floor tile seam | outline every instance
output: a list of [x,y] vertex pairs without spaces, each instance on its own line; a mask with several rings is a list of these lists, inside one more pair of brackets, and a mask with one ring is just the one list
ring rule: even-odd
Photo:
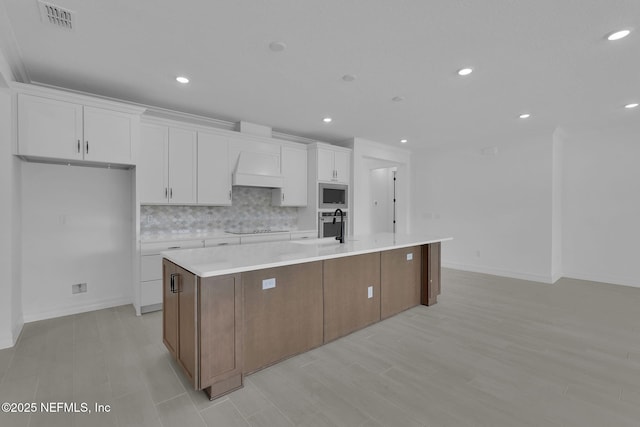
[[[240,409],[231,398],[228,398],[228,400],[237,412],[245,422],[247,426],[250,426],[251,424],[248,419],[249,418],[245,416]],[[213,406],[209,407],[210,408]]]

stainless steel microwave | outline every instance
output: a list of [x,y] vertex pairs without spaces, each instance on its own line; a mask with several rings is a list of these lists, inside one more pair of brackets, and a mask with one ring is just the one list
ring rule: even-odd
[[319,183],[319,203],[318,207],[321,209],[346,209],[348,206],[348,185],[337,184]]

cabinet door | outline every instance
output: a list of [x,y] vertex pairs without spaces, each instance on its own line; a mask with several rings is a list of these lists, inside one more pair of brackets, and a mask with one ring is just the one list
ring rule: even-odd
[[18,153],[22,155],[72,160],[83,160],[82,111],[82,106],[77,104],[22,94],[18,94]]
[[168,127],[144,124],[141,125],[140,156],[136,173],[141,203],[167,203],[168,199]]
[[197,168],[197,153],[196,132],[177,128],[169,128],[169,203],[176,204],[195,204],[197,199],[196,196]]
[[231,205],[231,175],[229,170],[228,151],[228,141],[225,137],[209,133],[199,132],[198,137],[197,174],[197,203],[202,204],[223,206],[226,205]]
[[173,357],[177,359],[178,351],[178,295],[174,285],[172,285],[171,275],[177,273],[177,266],[164,258],[163,263],[163,342]]
[[317,179],[320,181],[334,181],[335,177],[334,160],[334,152],[331,150],[319,148],[317,150]]
[[104,109],[84,106],[84,159],[106,163],[127,164],[131,164],[132,160],[132,150],[131,139],[132,119],[130,114]]
[[[380,253],[368,254],[325,260],[323,264],[324,290],[324,343],[328,342],[371,324],[380,320]],[[371,286],[372,294],[368,293]]]
[[242,346],[243,326],[243,309],[242,286],[240,274],[222,276],[199,279],[200,307],[200,369],[198,389],[210,387],[209,391],[212,397],[229,391],[241,385],[242,381],[242,366],[243,350]]
[[273,192],[272,204],[278,206],[307,206],[307,151],[304,149],[298,149],[293,147],[283,146],[281,153],[281,169],[284,180],[284,187],[281,189],[275,189]]
[[197,387],[197,358],[198,354],[197,339],[197,304],[198,300],[196,282],[196,276],[188,271],[176,266],[177,275],[175,281],[175,285],[178,295],[178,355],[177,360],[182,367],[193,386]]
[[350,179],[350,152],[336,151],[334,154],[334,162],[335,176],[335,180],[341,183],[348,184]]
[[420,296],[421,286],[420,282],[421,272],[421,246],[412,247],[385,251],[381,253],[381,318],[387,318],[402,311],[420,304]]

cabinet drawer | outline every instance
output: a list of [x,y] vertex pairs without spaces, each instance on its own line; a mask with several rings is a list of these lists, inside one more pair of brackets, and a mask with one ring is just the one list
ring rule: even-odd
[[[141,283],[141,307],[162,303],[162,280],[154,280],[150,281]],[[160,272],[162,269],[160,267]]]
[[162,255],[145,255],[141,257],[141,273],[140,280],[143,282],[162,279]]
[[314,238],[318,238],[318,232],[313,230],[309,230],[311,231],[292,231],[291,234],[291,240],[296,240]]
[[283,234],[277,233],[279,234],[271,234],[257,235],[243,236],[240,238],[241,244],[262,242],[277,241],[290,240],[290,233],[281,233]]
[[211,247],[223,245],[235,245],[240,244],[240,237],[224,237],[226,238],[222,238],[208,239],[204,241],[204,246],[207,247]]
[[159,255],[161,252],[174,249],[182,249],[199,248],[203,247],[203,240],[199,239],[200,240],[184,240],[168,241],[155,243],[141,243],[141,251],[142,255]]

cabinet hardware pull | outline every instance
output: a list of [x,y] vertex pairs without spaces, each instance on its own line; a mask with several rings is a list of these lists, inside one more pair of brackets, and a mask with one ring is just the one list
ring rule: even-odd
[[86,154],[89,154],[89,142],[87,139],[86,144]]
[[283,192],[282,194],[282,201],[286,200],[285,199],[285,196]]
[[172,188],[170,188],[169,191],[169,198],[172,199]]
[[168,196],[168,189],[169,188],[165,187],[165,196],[163,197],[167,198]]
[[166,248],[169,250],[172,249],[179,249],[182,247],[178,246],[174,246]]
[[176,289],[176,286],[175,281],[176,277],[179,277],[179,274],[176,274],[174,273],[170,275],[170,291],[173,293],[177,293],[180,291]]
[[80,148],[81,144],[79,138],[77,141],[77,153],[80,153]]
[[232,192],[233,191],[229,190],[229,200],[233,199],[232,198]]

